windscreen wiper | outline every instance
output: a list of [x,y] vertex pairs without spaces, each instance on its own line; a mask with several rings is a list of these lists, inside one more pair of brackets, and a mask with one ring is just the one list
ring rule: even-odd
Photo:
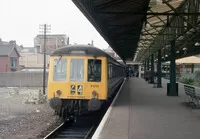
[[60,61],[62,58],[62,56],[60,56],[56,64],[55,65],[56,67],[57,65]]

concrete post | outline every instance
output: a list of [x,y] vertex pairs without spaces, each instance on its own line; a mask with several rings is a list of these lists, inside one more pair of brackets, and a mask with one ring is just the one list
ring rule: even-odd
[[141,78],[141,65],[139,65],[138,70],[139,74],[138,72],[138,78]]

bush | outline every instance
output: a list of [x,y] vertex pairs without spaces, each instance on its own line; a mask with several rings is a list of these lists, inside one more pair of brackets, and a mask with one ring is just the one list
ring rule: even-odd
[[181,77],[179,80],[179,82],[190,85],[193,85],[195,81],[193,78],[189,77]]
[[196,80],[200,81],[200,71],[196,71],[195,74],[195,80]]
[[200,87],[200,82],[199,81],[195,81],[193,85],[197,87]]

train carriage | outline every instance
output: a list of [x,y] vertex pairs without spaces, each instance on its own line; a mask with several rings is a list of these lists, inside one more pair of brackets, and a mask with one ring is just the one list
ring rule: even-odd
[[95,47],[86,45],[75,45],[67,47],[63,47],[53,52],[50,59],[49,71],[48,86],[48,97],[50,100],[50,106],[61,116],[72,115],[86,111],[95,111],[100,109],[103,103],[111,97],[117,88],[122,82],[125,76],[125,65],[118,62],[103,51]]

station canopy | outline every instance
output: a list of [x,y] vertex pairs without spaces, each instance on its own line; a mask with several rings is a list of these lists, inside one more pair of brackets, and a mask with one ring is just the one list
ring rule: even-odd
[[79,9],[83,13],[96,29],[108,43],[117,54],[125,61],[132,61],[143,62],[147,58],[154,54],[156,59],[158,49],[161,50],[163,56],[163,60],[167,61],[169,57],[170,43],[171,41],[175,41],[176,51],[176,58],[180,58],[200,53],[200,49],[194,46],[200,46],[198,42],[199,34],[199,4],[199,0],[131,0],[72,0]]

